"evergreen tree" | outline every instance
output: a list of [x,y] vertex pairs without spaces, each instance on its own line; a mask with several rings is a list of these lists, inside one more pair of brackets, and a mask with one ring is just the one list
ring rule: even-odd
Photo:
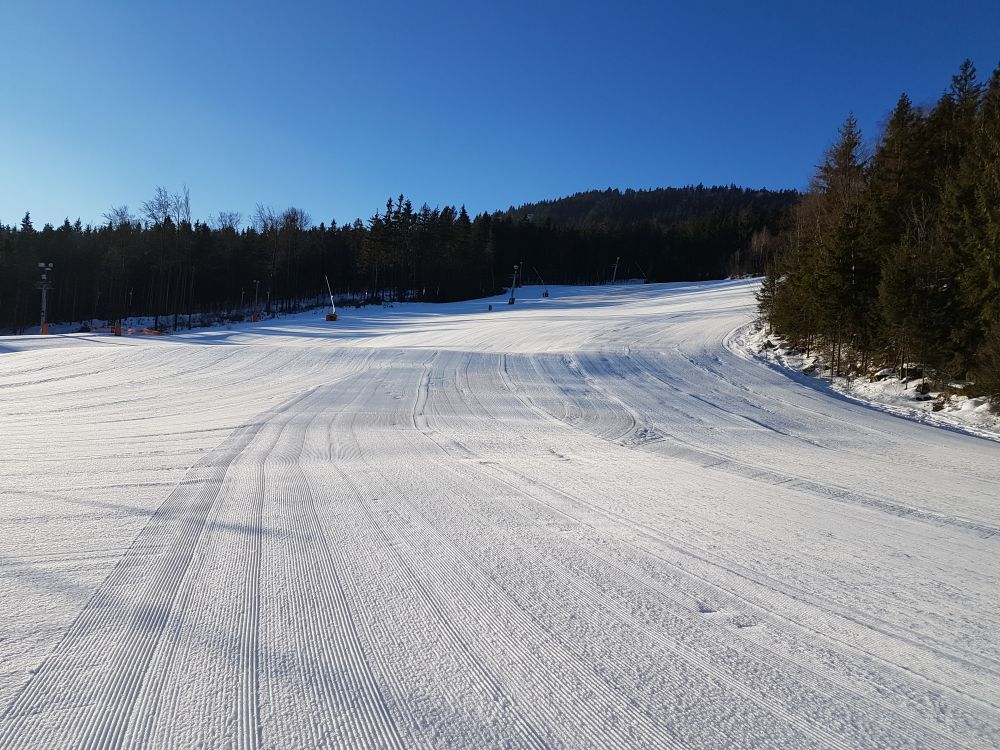
[[849,117],[813,179],[810,192],[794,210],[794,219],[759,297],[762,312],[777,331],[798,346],[823,347],[838,370],[843,359],[851,366],[916,363],[945,387],[952,378],[973,377],[975,389],[1000,396],[1000,196],[1000,72],[995,73],[986,88],[977,82],[974,66],[966,60],[948,90],[926,116],[916,110],[906,95],[899,98],[871,160],[866,162],[856,121]]

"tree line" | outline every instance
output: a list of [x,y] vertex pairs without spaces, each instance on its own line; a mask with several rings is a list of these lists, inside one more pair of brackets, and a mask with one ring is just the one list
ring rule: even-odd
[[189,189],[172,192],[160,186],[135,212],[123,205],[110,208],[99,225],[82,225],[80,220],[36,228],[28,212],[17,225],[0,225],[0,330],[17,331],[39,324],[38,262],[54,263],[48,320],[68,322],[94,319],[112,322],[135,316],[153,316],[155,325],[177,328],[211,319],[236,319],[252,310],[290,312],[323,299],[328,278],[336,296],[361,303],[400,300],[447,301],[495,294],[510,284],[513,264],[520,264],[524,283],[600,283],[616,277],[679,280],[711,278],[763,268],[773,228],[798,197],[793,191],[750,191],[738,187],[694,187],[655,191],[608,191],[599,194],[606,209],[583,216],[570,210],[557,217],[545,211],[579,203],[579,195],[530,210],[526,207],[470,217],[464,207],[416,208],[403,195],[390,200],[366,222],[315,224],[305,211],[293,207],[280,211],[260,204],[249,217],[227,210],[205,221],[193,219]]
[[937,103],[918,107],[904,94],[899,99],[874,147],[867,148],[854,116],[849,116],[816,171],[808,191],[790,214],[759,296],[762,315],[775,332],[804,352],[822,352],[836,374],[863,375],[891,366],[902,377],[922,374],[945,386],[962,380],[967,390],[1000,398],[1000,67],[986,83],[979,81],[974,66],[966,60]]

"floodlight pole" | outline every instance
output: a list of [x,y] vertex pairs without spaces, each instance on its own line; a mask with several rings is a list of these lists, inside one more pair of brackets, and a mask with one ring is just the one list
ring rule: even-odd
[[43,334],[47,333],[46,327],[47,309],[47,292],[54,287],[48,279],[48,274],[54,267],[53,263],[38,262],[38,267],[41,271],[41,280],[36,284],[36,288],[41,290],[40,332]]
[[519,265],[514,263],[513,269],[512,284],[511,283],[510,295],[508,300],[508,304],[515,304],[515,290],[517,279]]
[[258,304],[259,292],[259,287],[260,281],[256,279],[253,282],[255,286],[254,314],[259,314]]

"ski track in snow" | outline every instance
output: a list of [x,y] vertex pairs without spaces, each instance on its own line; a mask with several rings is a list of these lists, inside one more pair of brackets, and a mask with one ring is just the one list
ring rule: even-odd
[[994,748],[1000,740],[1000,444],[917,424],[821,393],[728,349],[727,337],[753,315],[753,289],[742,281],[596,288],[523,289],[514,308],[495,300],[343,312],[336,325],[309,314],[228,331],[208,330],[155,340],[65,336],[11,338],[0,355],[0,671],[0,748],[847,748]]

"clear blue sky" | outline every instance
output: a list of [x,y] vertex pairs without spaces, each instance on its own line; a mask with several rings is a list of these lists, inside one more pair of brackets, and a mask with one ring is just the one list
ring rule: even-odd
[[136,207],[160,184],[172,190],[188,183],[196,218],[231,209],[248,215],[256,203],[304,208],[316,222],[367,217],[401,191],[420,205],[464,204],[474,213],[592,188],[716,184],[801,188],[847,113],[853,111],[870,137],[903,90],[919,103],[935,101],[965,57],[971,58],[985,79],[1000,60],[1000,2],[575,2],[188,2],[2,0],[0,58],[0,221],[13,224],[29,209],[37,224],[78,217],[95,223],[112,203]]

